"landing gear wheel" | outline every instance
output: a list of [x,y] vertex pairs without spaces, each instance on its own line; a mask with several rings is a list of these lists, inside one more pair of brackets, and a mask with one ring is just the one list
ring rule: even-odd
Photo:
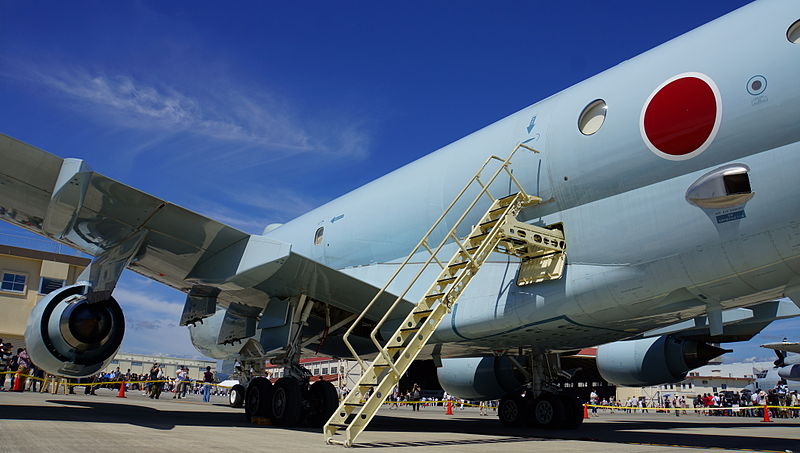
[[565,429],[577,429],[583,422],[583,407],[576,397],[564,394],[558,395],[564,407],[564,422],[562,426]]
[[276,382],[274,386],[271,405],[273,422],[279,426],[297,426],[301,419],[303,403],[302,394],[299,381],[291,377],[283,377]]
[[564,406],[560,398],[555,395],[547,393],[543,393],[533,401],[532,408],[532,421],[536,426],[549,429],[555,429],[560,428],[564,425],[565,413]]
[[334,385],[329,382],[320,380],[312,384],[309,389],[306,397],[309,407],[309,411],[306,419],[309,426],[319,428],[323,426],[338,407],[339,403],[338,393]]
[[269,379],[262,377],[256,377],[249,382],[246,393],[245,413],[249,421],[253,417],[265,417],[269,418],[272,416],[271,411],[271,402],[274,389],[272,384]]
[[525,416],[526,412],[525,403],[520,395],[514,395],[512,396],[507,396],[501,399],[498,408],[498,415],[500,420],[503,425],[511,427],[517,427],[522,425],[526,417]]
[[229,405],[234,408],[239,408],[243,407],[246,391],[244,386],[240,384],[235,384],[231,389],[229,393]]

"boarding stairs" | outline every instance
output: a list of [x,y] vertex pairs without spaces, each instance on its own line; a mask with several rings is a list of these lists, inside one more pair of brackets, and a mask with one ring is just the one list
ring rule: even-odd
[[[538,154],[538,151],[520,143],[506,159],[490,156],[459,193],[398,268],[387,283],[353,323],[344,336],[345,343],[364,371],[357,384],[343,400],[324,427],[325,442],[350,447],[372,419],[400,379],[427,343],[443,318],[450,312],[469,283],[494,251],[518,257],[522,260],[517,283],[521,285],[559,278],[563,271],[566,244],[563,231],[556,227],[540,227],[521,222],[516,218],[521,209],[540,203],[541,198],[526,193],[511,171],[511,160],[521,148]],[[370,366],[366,365],[356,352],[348,339],[354,328],[360,324],[365,314],[394,281],[413,258],[426,251],[428,257],[405,290],[400,294],[371,332],[370,336],[379,353]],[[438,266],[440,271],[420,300],[399,326],[386,344],[381,344],[378,339],[379,332],[400,302],[417,282],[429,266]],[[445,219],[454,217],[456,206],[464,207],[464,202],[477,188],[478,192],[436,246],[432,247],[428,240],[441,234]],[[465,238],[460,239],[455,232],[466,219],[475,219],[474,212],[487,201],[491,203]],[[516,187],[517,192],[500,197],[493,196],[490,192],[502,184],[509,193],[509,185]],[[438,256],[443,250],[452,252],[452,245],[445,248],[445,244],[455,244],[456,250],[445,264]],[[509,184],[497,179],[502,174],[508,174]],[[342,431],[344,436],[338,439],[333,436]],[[481,179],[485,172],[491,174],[488,179]]]

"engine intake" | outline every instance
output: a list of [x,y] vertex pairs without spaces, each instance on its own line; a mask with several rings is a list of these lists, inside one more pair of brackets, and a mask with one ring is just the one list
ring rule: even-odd
[[57,289],[46,296],[34,307],[29,317],[25,333],[25,342],[32,361],[39,367],[53,374],[74,377],[84,377],[92,375],[104,368],[115,355],[121,344],[125,329],[123,312],[113,296],[101,301],[91,302],[86,298],[88,287],[82,283]]
[[679,382],[684,379],[690,370],[705,365],[712,359],[730,351],[701,342],[666,335],[666,336],[616,342],[600,346],[597,351],[597,368],[602,377],[610,383],[628,386],[645,386]]

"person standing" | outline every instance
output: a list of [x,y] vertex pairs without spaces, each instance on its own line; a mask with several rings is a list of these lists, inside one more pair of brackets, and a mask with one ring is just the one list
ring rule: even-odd
[[590,392],[589,404],[592,405],[592,415],[596,416],[600,416],[598,414],[598,410],[597,406],[598,404],[599,398],[598,394],[593,390],[595,389],[591,389]]
[[11,354],[11,349],[10,344],[6,343],[4,344],[0,338],[0,391],[5,391],[5,386],[6,376],[9,370],[9,362]]
[[410,397],[412,401],[412,411],[420,411],[420,403],[419,403],[421,396],[421,390],[418,384],[414,384],[412,390]]
[[181,376],[181,383],[183,384],[182,393],[183,398],[186,398],[187,394],[188,391],[191,384],[190,382],[189,373],[188,367],[183,367],[181,371],[182,371]]
[[18,380],[18,384],[19,392],[23,392],[25,388],[26,376],[31,366],[31,362],[29,356],[24,348],[18,348],[17,353],[17,369],[16,371],[15,380]]
[[204,402],[210,402],[211,385],[214,381],[214,377],[210,366],[207,366],[205,371],[204,376],[203,399]]
[[163,378],[163,374],[160,368],[158,363],[154,363],[148,375],[149,379],[148,385],[148,389],[150,393],[150,399],[159,399],[163,384],[162,382],[157,382]]
[[176,383],[175,394],[173,395],[173,399],[180,399],[186,396],[186,390],[185,386],[186,382],[186,372],[184,367],[180,367],[176,369]]

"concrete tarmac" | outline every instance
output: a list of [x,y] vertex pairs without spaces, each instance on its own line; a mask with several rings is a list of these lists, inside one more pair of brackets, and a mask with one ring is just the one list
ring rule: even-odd
[[[339,452],[344,447],[324,445],[321,429],[287,429],[269,426],[257,426],[247,423],[242,410],[227,407],[224,398],[218,397],[211,403],[202,403],[200,396],[191,395],[187,400],[173,400],[171,394],[165,393],[161,400],[151,400],[134,391],[125,399],[117,399],[115,391],[100,389],[97,396],[0,392],[0,452],[79,452],[84,453],[116,451],[135,452],[185,452],[271,450],[286,452]],[[570,431],[546,431],[527,428],[505,428],[494,415],[480,416],[476,409],[455,410],[455,415],[446,416],[442,407],[423,408],[419,413],[404,407],[397,409],[384,408],[358,440],[358,447],[407,452],[430,450],[468,452],[500,451],[593,452],[608,450],[616,452],[676,452],[713,450],[744,451],[800,452],[800,419],[781,419],[771,423],[760,423],[758,418],[714,417],[695,415],[677,417],[663,414],[604,414],[586,421],[581,429]]]

